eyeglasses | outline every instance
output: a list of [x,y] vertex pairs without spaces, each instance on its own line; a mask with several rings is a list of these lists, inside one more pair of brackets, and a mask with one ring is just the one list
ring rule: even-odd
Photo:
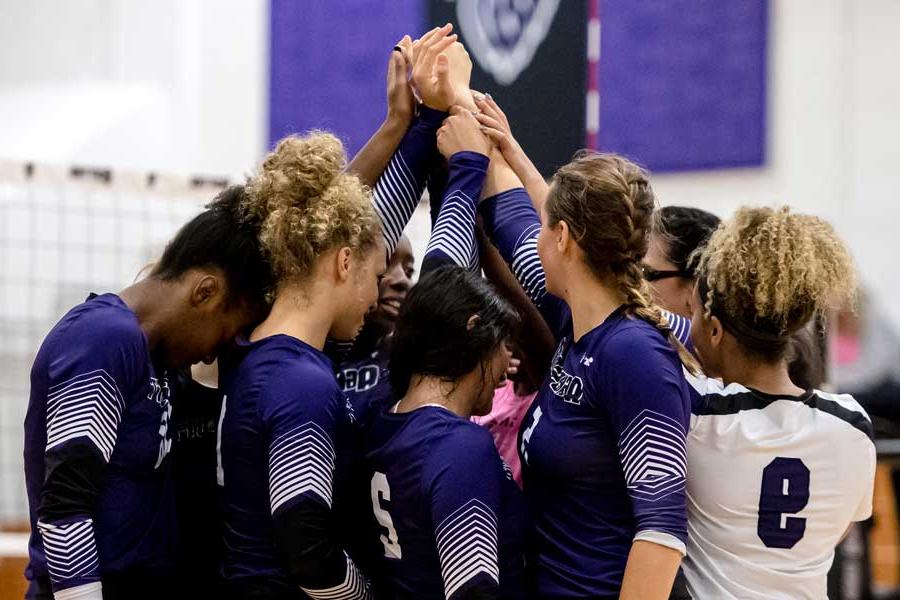
[[641,269],[645,279],[649,282],[652,282],[664,279],[676,277],[686,278],[690,278],[690,275],[684,271],[680,270],[655,270],[646,265],[641,265]]

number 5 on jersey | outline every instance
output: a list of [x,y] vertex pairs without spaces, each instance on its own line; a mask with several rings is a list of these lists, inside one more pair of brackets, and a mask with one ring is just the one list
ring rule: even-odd
[[373,477],[371,483],[371,495],[374,514],[379,524],[387,530],[387,535],[381,534],[380,539],[384,547],[384,554],[386,558],[402,559],[402,552],[398,540],[397,533],[390,514],[381,505],[382,501],[390,501],[390,490],[386,476],[382,473],[376,472]]

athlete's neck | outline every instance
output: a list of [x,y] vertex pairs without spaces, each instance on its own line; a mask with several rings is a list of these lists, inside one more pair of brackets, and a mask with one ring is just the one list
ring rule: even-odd
[[332,304],[316,285],[304,286],[300,284],[286,284],[279,288],[269,315],[251,334],[250,340],[255,341],[278,334],[287,335],[298,339],[315,348],[322,350],[334,319]]
[[466,381],[447,382],[435,377],[426,377],[413,375],[408,391],[396,406],[396,412],[401,413],[409,412],[428,405],[439,405],[464,418],[471,417],[472,409],[470,399],[472,395]]
[[616,287],[600,279],[585,267],[566,277],[566,281],[563,293],[563,298],[571,309],[573,324],[573,341],[577,341],[586,334],[601,324],[620,306],[625,302],[625,297]]
[[798,396],[806,391],[794,384],[789,377],[788,366],[785,360],[769,363],[758,361],[739,353],[732,353],[720,376],[725,384],[734,382],[766,394],[777,395]]
[[160,343],[168,334],[173,322],[178,323],[176,302],[172,302],[178,297],[176,280],[169,281],[150,276],[140,281],[119,292],[118,296],[136,316],[139,324],[147,339],[149,350],[152,356]]

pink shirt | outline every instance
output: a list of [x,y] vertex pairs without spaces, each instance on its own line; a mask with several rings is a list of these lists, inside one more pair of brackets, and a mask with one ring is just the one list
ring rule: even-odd
[[489,414],[481,417],[471,417],[475,423],[486,428],[492,435],[499,454],[504,461],[508,464],[518,485],[522,487],[521,466],[517,446],[517,438],[520,425],[536,394],[532,393],[526,396],[515,395],[515,384],[511,381],[507,381],[503,387],[497,389],[494,394],[492,410]]

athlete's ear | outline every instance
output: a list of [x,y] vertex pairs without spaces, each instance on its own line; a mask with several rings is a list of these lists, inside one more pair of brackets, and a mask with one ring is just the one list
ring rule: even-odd
[[571,240],[571,233],[567,223],[561,219],[557,225],[554,232],[556,239],[557,248],[560,254],[564,254],[569,247]]
[[690,280],[682,280],[683,300],[683,308],[686,312],[684,313],[688,315],[693,315],[693,304],[696,284]]
[[337,252],[335,257],[336,265],[336,276],[339,283],[343,282],[349,279],[352,265],[352,249],[348,247],[342,247]]
[[712,347],[717,348],[722,344],[724,333],[724,329],[720,320],[718,317],[713,315],[709,319],[708,329],[709,333],[710,343]]
[[192,290],[190,300],[192,306],[198,307],[209,303],[215,299],[224,288],[220,278],[211,273],[204,273],[196,280]]

